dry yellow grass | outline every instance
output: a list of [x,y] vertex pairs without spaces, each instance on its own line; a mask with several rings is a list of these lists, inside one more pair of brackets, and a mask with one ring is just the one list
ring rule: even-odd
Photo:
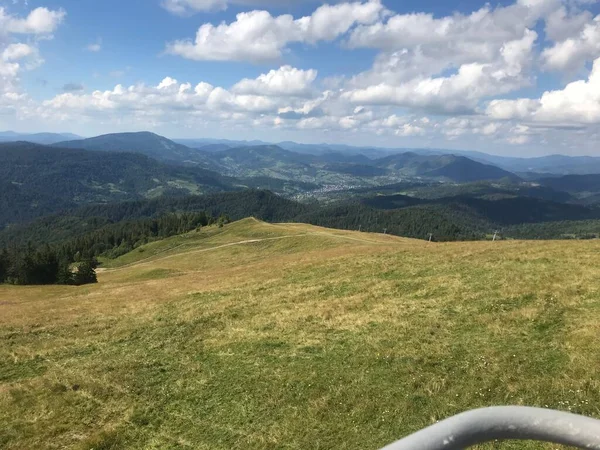
[[484,242],[433,244],[390,236],[332,230],[297,224],[267,224],[251,219],[157,242],[112,262],[100,272],[98,285],[79,287],[0,287],[0,424],[0,448],[377,448],[436,420],[467,409],[494,404],[524,404],[551,407],[599,416],[600,384],[599,310],[600,244],[594,241],[548,242]]

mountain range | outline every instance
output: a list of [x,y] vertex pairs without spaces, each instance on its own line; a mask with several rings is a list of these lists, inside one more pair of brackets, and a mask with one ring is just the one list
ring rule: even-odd
[[11,131],[7,131],[3,132],[0,132],[0,142],[9,142],[24,141],[46,145],[50,145],[59,142],[68,140],[81,139],[80,136],[70,133],[42,133],[28,134],[18,133]]
[[[363,147],[335,144],[305,144],[288,141],[274,143],[257,140],[237,140],[204,138],[192,139],[178,139],[165,140],[150,156],[160,160],[181,162],[186,160],[209,168],[205,159],[191,150],[200,150],[204,153],[218,152],[233,148],[277,145],[282,149],[302,154],[315,155],[339,154],[350,155],[363,155],[371,159],[379,159],[394,154],[409,152],[426,156],[451,154],[466,157],[472,160],[486,164],[490,164],[528,179],[540,178],[536,174],[548,175],[587,174],[600,173],[600,157],[555,155],[528,158],[493,155],[478,151],[471,151],[456,149],[416,148],[399,148]],[[46,133],[26,134],[7,131],[0,133],[0,142],[27,141],[46,145],[57,144],[63,148],[83,148],[102,151],[110,150],[111,146],[118,151],[137,151],[146,152],[147,149],[138,147],[151,133],[116,133],[88,139],[69,133]],[[121,138],[134,134],[135,147],[126,148],[134,143],[130,140]],[[168,150],[167,155],[162,152]]]
[[211,150],[202,150],[206,147],[192,148],[149,132],[110,134],[87,139],[55,143],[54,147],[83,149],[93,151],[116,152],[131,152],[140,153],[164,162],[195,165],[231,176],[240,177],[264,176],[283,179],[295,179],[299,181],[332,184],[356,181],[347,177],[387,177],[390,181],[402,177],[421,177],[443,179],[455,182],[463,182],[479,180],[496,180],[504,178],[519,179],[516,175],[497,167],[481,163],[462,156],[450,155],[423,155],[412,152],[407,152],[376,159],[372,159],[362,154],[352,154],[330,151],[319,154],[303,153],[287,150],[277,145],[247,145],[239,147],[223,148],[224,144],[208,144]]
[[[0,143],[0,228],[84,205],[111,204],[126,201],[237,191],[249,188],[268,189],[285,197],[310,201],[322,201],[333,209],[306,210],[304,219],[312,223],[341,227],[368,214],[360,208],[372,208],[386,214],[391,210],[398,220],[410,220],[410,228],[400,228],[398,232],[417,234],[417,217],[432,224],[443,223],[444,235],[467,238],[479,235],[488,227],[567,220],[594,220],[598,217],[596,207],[600,202],[600,174],[562,176],[555,171],[552,176],[523,177],[477,157],[470,158],[462,155],[409,151],[375,158],[359,153],[346,152],[339,148],[310,153],[289,150],[277,145],[258,143],[230,147],[231,141],[225,143],[213,142],[194,148],[148,132],[120,133],[43,145],[26,142]],[[546,161],[561,161],[561,157],[547,157]]]

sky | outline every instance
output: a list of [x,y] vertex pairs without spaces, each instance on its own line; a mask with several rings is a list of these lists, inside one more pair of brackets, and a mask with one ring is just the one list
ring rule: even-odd
[[171,138],[258,139],[271,142],[290,140],[306,143],[332,143],[383,147],[465,149],[512,156],[534,156],[546,154],[600,155],[600,3],[596,0],[519,0],[487,3],[473,0],[377,0],[320,2],[305,0],[0,0],[0,130],[27,132],[70,132],[85,136],[124,131],[153,131]]

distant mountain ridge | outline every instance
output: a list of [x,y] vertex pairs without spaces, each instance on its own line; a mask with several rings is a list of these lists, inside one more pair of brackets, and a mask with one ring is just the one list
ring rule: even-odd
[[450,155],[463,156],[481,163],[494,165],[508,171],[519,174],[528,172],[545,174],[552,173],[561,175],[572,174],[585,174],[600,173],[600,157],[586,156],[549,155],[529,158],[498,155],[490,154],[479,151],[455,149],[431,148],[396,148],[372,146],[356,146],[324,143],[318,144],[305,144],[288,141],[279,142],[249,141],[241,141],[217,139],[175,139],[176,142],[184,143],[193,147],[216,143],[233,147],[256,145],[277,145],[283,149],[306,154],[320,155],[333,152],[340,152],[346,154],[361,154],[367,156],[371,159],[377,159],[392,155],[410,152],[421,155]]
[[0,142],[10,142],[25,141],[45,145],[49,145],[57,143],[57,142],[66,141],[77,139],[81,139],[81,136],[69,133],[38,133],[30,134],[18,133],[11,131],[7,131],[3,132],[0,132]]
[[483,180],[490,180],[511,179],[515,181],[520,179],[514,174],[494,166],[481,163],[462,156],[450,155],[421,155],[411,152],[407,152],[385,157],[374,161],[376,166],[382,168],[386,168],[408,176],[419,177],[444,178],[456,182],[469,182]]
[[[310,144],[297,143],[292,141],[270,142],[259,140],[240,140],[209,138],[190,138],[186,139],[173,139],[168,141],[192,149],[200,150],[204,154],[239,147],[266,146],[275,145],[285,150],[303,154],[322,155],[333,153],[348,155],[363,155],[371,159],[378,159],[392,155],[410,152],[424,156],[443,155],[463,156],[481,163],[494,165],[504,170],[525,176],[528,172],[527,178],[534,178],[533,174],[537,173],[545,175],[589,174],[600,173],[600,157],[588,156],[551,155],[527,158],[489,154],[480,151],[436,148],[396,148],[372,146],[356,146],[330,143]],[[70,133],[43,133],[29,134],[7,131],[0,133],[0,142],[27,141],[47,145],[58,144],[62,147],[73,148],[65,142],[80,141],[80,148],[100,150],[95,144]],[[173,160],[171,156],[152,153],[147,155],[164,160]],[[206,162],[196,154],[190,153],[193,162],[199,163]],[[148,132],[138,133],[117,133],[102,135],[106,137],[127,134],[156,134]],[[181,155],[174,155],[176,160],[181,159]],[[130,151],[140,151],[131,147]]]
[[203,141],[204,145],[199,148],[192,148],[150,132],[108,134],[87,139],[56,143],[55,147],[78,148],[87,150],[111,152],[131,152],[140,153],[164,162],[183,164],[193,164],[234,177],[248,177],[265,176],[276,178],[328,184],[351,183],[358,178],[389,177],[389,181],[399,177],[421,177],[441,179],[457,182],[464,182],[484,180],[512,179],[518,181],[518,177],[508,171],[461,156],[451,155],[424,155],[408,152],[391,155],[376,159],[357,153],[346,153],[330,148],[323,152],[301,153],[283,148],[278,145],[250,145],[231,147],[225,143]]
[[204,153],[200,151],[172,141],[162,136],[149,132],[132,132],[130,133],[113,133],[80,140],[74,140],[63,142],[59,142],[53,145],[62,148],[73,148],[96,151],[111,152],[129,152],[140,153],[160,161],[169,162],[190,162],[199,163],[209,169],[208,159]]

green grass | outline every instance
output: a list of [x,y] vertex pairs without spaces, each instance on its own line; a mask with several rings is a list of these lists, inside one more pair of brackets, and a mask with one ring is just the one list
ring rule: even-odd
[[[388,236],[328,230],[304,225],[269,225],[249,219],[221,228],[214,227],[151,244],[114,262],[113,268],[99,273],[99,285],[80,287],[0,287],[0,448],[152,449],[175,448],[326,448],[375,449],[445,417],[480,406],[514,404],[550,407],[600,417],[600,348],[597,344],[599,304],[600,246],[597,242],[488,242],[433,244]],[[553,446],[508,443],[484,448],[557,448]]]

